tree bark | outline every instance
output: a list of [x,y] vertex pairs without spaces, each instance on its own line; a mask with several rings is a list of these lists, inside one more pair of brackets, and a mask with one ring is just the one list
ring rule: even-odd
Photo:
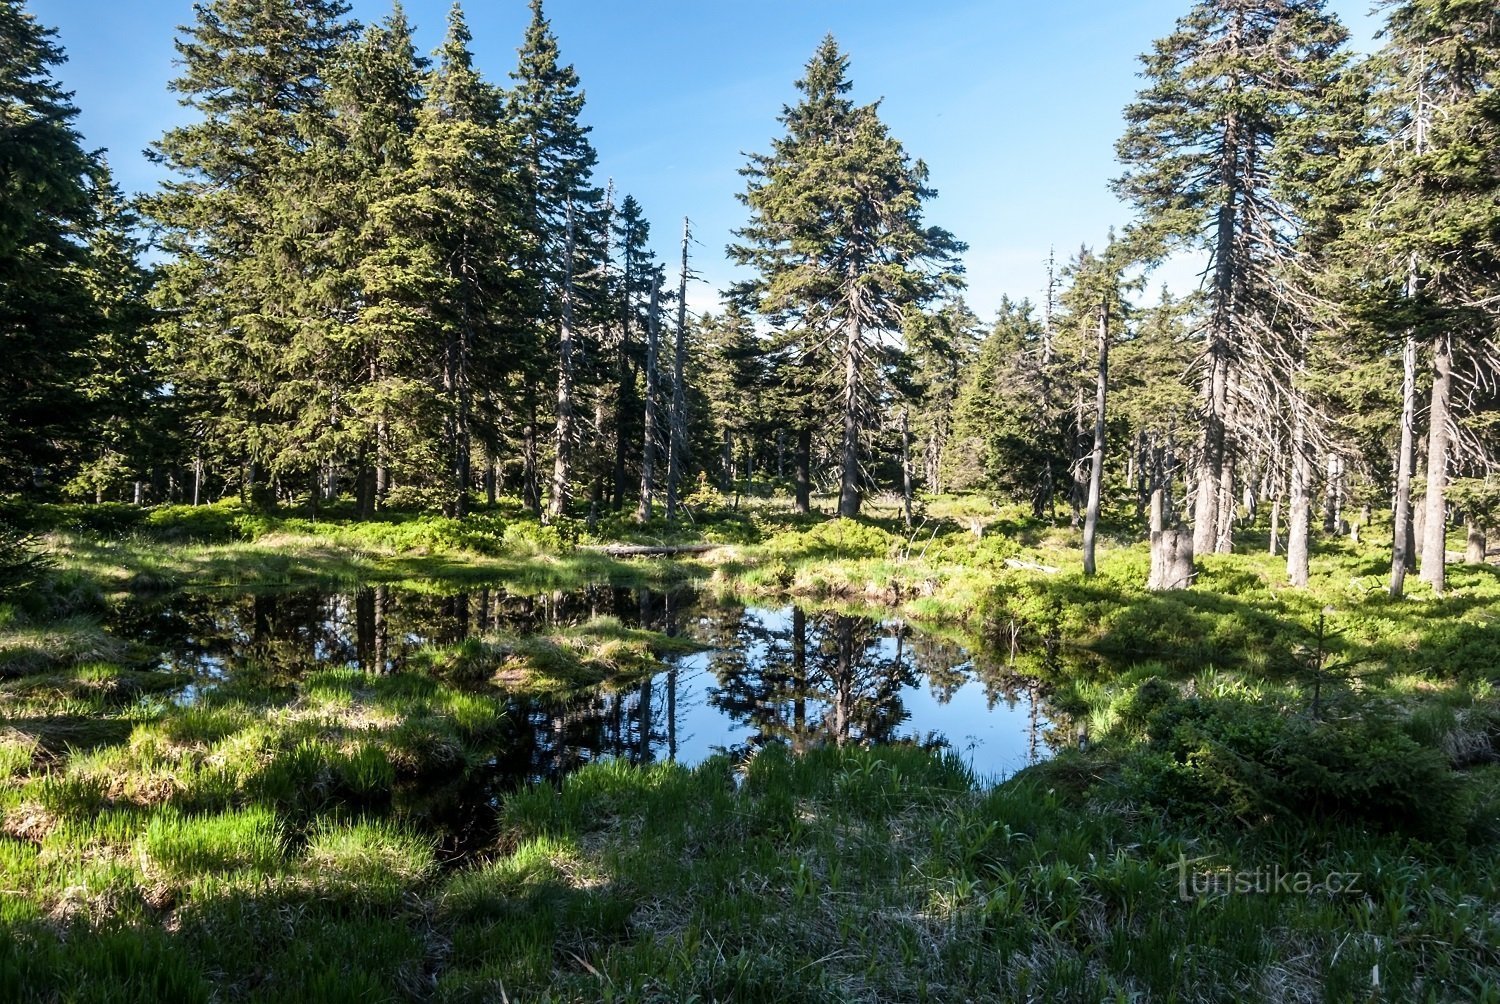
[[1095,546],[1102,488],[1102,474],[1105,446],[1106,401],[1108,377],[1109,321],[1109,305],[1107,300],[1101,300],[1097,314],[1097,366],[1095,416],[1086,513],[1083,534],[1083,569],[1086,576],[1096,575]]
[[[811,450],[812,431],[809,425],[804,424],[797,432],[794,448],[794,512],[804,516],[810,512]],[[810,416],[804,416],[804,422],[810,421]]]
[[840,492],[838,512],[841,517],[851,518],[859,516],[862,501],[859,483],[860,381],[860,358],[863,335],[856,306],[846,324],[846,335],[843,355],[844,371],[844,383],[842,399],[843,421],[840,462]]
[[572,446],[574,438],[573,277],[575,246],[575,224],[571,201],[567,205],[566,254],[562,294],[559,339],[558,372],[554,467],[547,513],[549,522],[566,514],[570,500],[572,469]]
[[1467,533],[1465,559],[1466,563],[1475,564],[1485,563],[1487,551],[1487,540],[1484,528],[1471,517],[1467,522]]
[[677,308],[677,326],[675,337],[671,411],[670,415],[668,468],[665,513],[668,523],[675,521],[681,477],[685,460],[686,440],[686,429],[684,373],[686,349],[686,296],[688,276],[688,257],[690,237],[689,220],[684,218],[681,252],[681,266]]
[[1421,578],[1432,586],[1435,593],[1441,594],[1445,588],[1445,559],[1447,516],[1444,495],[1446,484],[1449,443],[1448,427],[1450,418],[1452,387],[1452,343],[1450,334],[1444,332],[1435,336],[1433,346],[1433,369],[1434,377],[1429,415],[1429,428],[1427,458],[1427,490],[1425,502],[1425,520],[1420,571]]
[[1414,336],[1407,336],[1403,348],[1402,415],[1395,491],[1391,575],[1389,590],[1390,597],[1399,598],[1403,595],[1405,575],[1413,563],[1412,544],[1414,539],[1412,509],[1412,483],[1415,464],[1415,432],[1417,342]]
[[638,522],[648,522],[653,516],[655,481],[655,461],[657,446],[657,415],[656,411],[661,277],[658,272],[653,281],[648,313],[645,403],[641,489],[637,513]]
[[541,503],[537,432],[537,405],[534,392],[528,385],[524,406],[526,410],[527,419],[522,431],[523,482],[522,486],[523,502],[534,515],[540,517],[541,513]]
[[903,406],[901,414],[901,455],[902,477],[903,516],[905,528],[910,529],[913,523],[913,496],[912,473],[910,456],[911,450],[911,435],[908,409]]
[[1182,528],[1165,528],[1151,533],[1151,569],[1147,587],[1152,591],[1163,591],[1190,588],[1196,573],[1193,544],[1193,532]]
[[1296,587],[1306,586],[1309,579],[1309,541],[1311,510],[1309,487],[1311,476],[1311,461],[1307,454],[1306,434],[1303,417],[1299,408],[1294,411],[1291,450],[1291,471],[1287,557],[1288,579]]

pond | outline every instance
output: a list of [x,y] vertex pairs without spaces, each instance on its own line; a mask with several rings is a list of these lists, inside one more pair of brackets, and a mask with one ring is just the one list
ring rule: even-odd
[[292,678],[311,669],[345,667],[383,675],[412,672],[407,661],[424,649],[502,633],[512,636],[551,631],[605,617],[693,641],[701,650],[665,657],[663,670],[623,686],[606,685],[567,695],[508,699],[508,748],[494,766],[500,786],[559,778],[585,763],[612,756],[638,764],[671,759],[691,766],[720,751],[740,757],[772,741],[800,750],[819,743],[906,743],[952,751],[982,779],[1002,778],[1043,757],[1072,734],[1050,717],[1038,681],[1016,673],[1009,660],[968,651],[961,643],[903,622],[788,606],[746,606],[720,602],[686,591],[667,593],[603,586],[569,592],[519,595],[498,587],[446,594],[384,585],[343,591],[303,590],[249,594],[191,593],[129,602],[117,612],[114,630],[158,655],[162,669],[183,673],[189,681],[172,699],[189,704],[247,671],[274,669]]

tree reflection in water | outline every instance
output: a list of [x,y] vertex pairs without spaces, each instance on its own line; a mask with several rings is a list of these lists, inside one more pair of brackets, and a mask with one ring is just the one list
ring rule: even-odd
[[551,631],[603,617],[700,642],[706,652],[669,659],[661,672],[616,687],[606,686],[559,698],[519,697],[508,701],[506,750],[490,769],[516,780],[557,778],[593,759],[616,757],[643,764],[662,759],[696,762],[718,749],[744,753],[778,741],[800,751],[821,743],[908,743],[955,750],[983,773],[1004,773],[1036,760],[1072,735],[1046,701],[1042,681],[1060,673],[1056,646],[1035,653],[966,647],[896,619],[880,620],[836,612],[736,606],[691,595],[601,586],[569,592],[519,594],[497,586],[449,594],[378,585],[345,592],[299,591],[236,596],[187,594],[120,610],[116,628],[156,648],[170,667],[194,676],[184,700],[251,674],[257,686],[276,686],[291,696],[300,675],[314,669],[344,667],[374,674],[409,673],[408,660],[425,646]]

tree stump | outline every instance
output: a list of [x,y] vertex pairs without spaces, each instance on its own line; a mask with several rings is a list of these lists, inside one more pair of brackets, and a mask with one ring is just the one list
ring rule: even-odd
[[1162,591],[1190,588],[1196,573],[1194,557],[1193,532],[1189,529],[1171,528],[1153,531],[1151,535],[1151,565],[1148,589],[1152,591]]
[[1472,564],[1484,563],[1486,561],[1487,539],[1484,529],[1471,520],[1467,527],[1467,535],[1465,561]]

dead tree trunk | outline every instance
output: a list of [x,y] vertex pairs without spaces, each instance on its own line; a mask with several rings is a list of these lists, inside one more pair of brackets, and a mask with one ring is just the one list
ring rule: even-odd
[[912,473],[910,457],[911,447],[911,435],[908,409],[903,406],[901,414],[901,457],[903,492],[903,516],[905,528],[910,529],[913,522],[913,496]]
[[1444,332],[1433,338],[1433,383],[1429,419],[1425,520],[1420,572],[1422,579],[1431,585],[1435,593],[1441,594],[1445,587],[1445,558],[1447,519],[1444,491],[1446,484],[1453,371],[1451,334]]
[[1485,562],[1487,553],[1487,540],[1485,529],[1471,516],[1467,521],[1467,528],[1465,562],[1472,564],[1481,564]]
[[570,501],[572,466],[572,446],[574,438],[574,410],[573,391],[574,369],[573,346],[573,263],[575,248],[575,226],[572,206],[570,201],[567,207],[566,255],[561,305],[554,468],[547,514],[549,521],[564,516]]
[[684,373],[686,349],[686,296],[688,276],[688,255],[690,238],[689,221],[684,218],[681,252],[681,267],[677,308],[677,327],[675,335],[672,398],[670,415],[668,469],[665,515],[669,524],[675,520],[678,501],[679,483],[685,458],[686,432]]
[[[1393,599],[1403,596],[1405,575],[1413,562],[1412,545],[1414,539],[1412,509],[1412,483],[1415,464],[1415,432],[1417,343],[1415,337],[1407,336],[1403,349],[1402,417],[1395,492],[1391,576],[1388,593]],[[1415,291],[1415,269],[1409,283],[1409,295]]]
[[811,417],[804,414],[803,419],[804,424],[797,430],[794,452],[794,510],[797,514],[804,515],[810,513],[811,464],[812,432],[809,424]]
[[1083,387],[1081,383],[1077,389],[1074,412],[1070,462],[1070,488],[1069,492],[1070,514],[1070,529],[1077,529],[1081,527],[1086,498],[1087,484],[1084,474],[1084,453],[1083,446],[1085,431],[1085,399]]
[[1306,586],[1309,578],[1309,543],[1311,508],[1309,485],[1311,477],[1311,461],[1307,454],[1305,419],[1299,406],[1294,409],[1291,449],[1291,468],[1287,556],[1288,580],[1295,586]]
[[1106,399],[1108,376],[1109,322],[1109,302],[1101,299],[1097,313],[1097,349],[1098,353],[1096,387],[1095,416],[1086,512],[1083,535],[1083,569],[1087,577],[1096,574],[1095,547],[1102,488],[1102,474],[1105,446]]
[[656,410],[661,276],[658,272],[653,281],[648,312],[646,369],[645,374],[645,407],[641,490],[637,513],[638,522],[648,522],[653,516],[655,481],[655,461],[658,434]]
[[1179,527],[1165,528],[1166,490],[1158,487],[1152,494],[1151,502],[1150,531],[1151,563],[1147,588],[1153,592],[1189,588],[1196,574],[1192,531]]
[[[859,447],[862,419],[861,371],[864,348],[863,313],[857,274],[848,276],[849,315],[845,323],[845,341],[843,349],[844,383],[842,397],[843,423],[840,457],[840,489],[838,512],[840,517],[853,518],[859,515],[861,504]],[[850,264],[851,273],[856,265]]]

